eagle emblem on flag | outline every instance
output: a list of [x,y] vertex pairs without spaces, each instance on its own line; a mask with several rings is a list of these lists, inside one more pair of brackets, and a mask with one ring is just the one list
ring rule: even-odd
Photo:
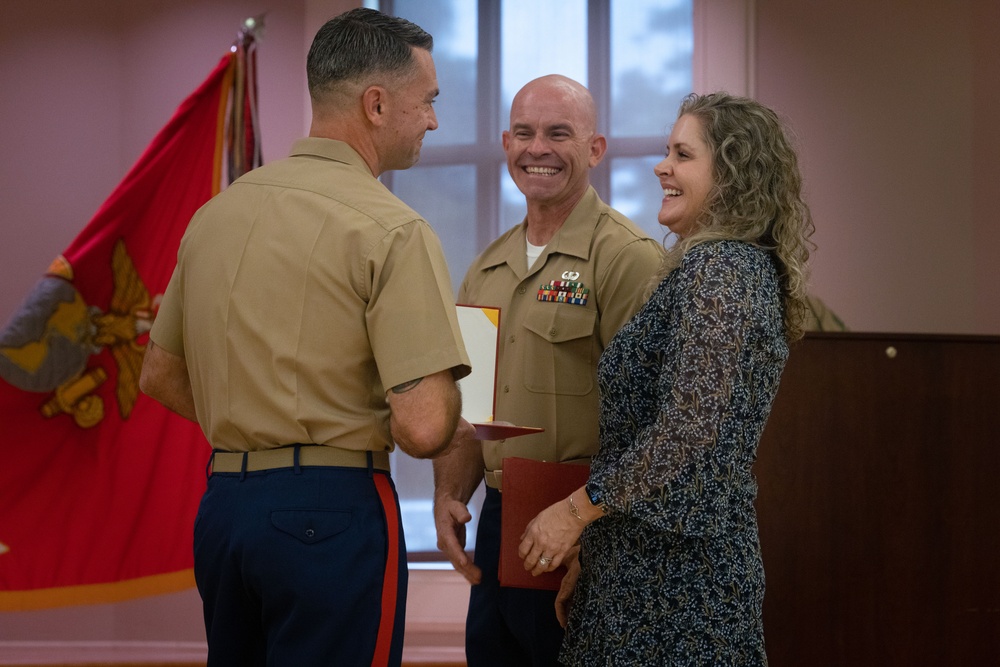
[[149,293],[139,277],[123,241],[118,239],[113,250],[111,271],[114,290],[108,310],[104,313],[97,307],[86,303],[73,284],[73,269],[63,256],[58,257],[6,328],[0,332],[0,378],[25,391],[52,393],[52,397],[39,408],[46,418],[68,413],[81,428],[91,428],[103,419],[105,412],[103,399],[92,392],[109,378],[102,366],[88,367],[89,359],[107,347],[118,369],[115,394],[122,419],[128,419],[138,394],[138,381],[145,345],[136,341],[150,329],[155,314]]

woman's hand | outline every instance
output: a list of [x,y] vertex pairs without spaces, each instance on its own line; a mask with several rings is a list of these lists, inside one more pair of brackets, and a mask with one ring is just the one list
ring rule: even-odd
[[579,547],[577,546],[568,553],[564,562],[567,568],[567,572],[563,578],[555,600],[555,613],[560,624],[565,630],[567,626],[569,614],[572,607],[575,588],[580,575],[581,568],[579,560]]
[[[524,568],[531,571],[533,576],[554,570],[562,564],[571,550],[576,546],[580,535],[587,522],[571,512],[568,498],[555,503],[538,514],[528,525],[522,536],[522,540],[519,546],[519,554],[524,560]],[[582,488],[573,495],[582,493]]]

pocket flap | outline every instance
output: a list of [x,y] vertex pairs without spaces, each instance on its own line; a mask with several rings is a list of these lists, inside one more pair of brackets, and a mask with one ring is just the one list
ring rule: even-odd
[[351,522],[351,512],[346,510],[300,509],[287,509],[271,511],[271,522],[277,529],[294,537],[307,544],[312,544],[328,538],[346,530]]
[[581,306],[561,304],[546,304],[542,307],[534,308],[531,312],[527,313],[524,322],[524,327],[551,343],[558,343],[591,336],[593,334],[596,322],[596,311]]

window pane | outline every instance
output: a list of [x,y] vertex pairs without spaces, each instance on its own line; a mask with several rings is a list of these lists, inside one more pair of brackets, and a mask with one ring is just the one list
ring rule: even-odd
[[509,111],[514,95],[527,82],[542,75],[555,73],[562,74],[587,86],[587,0],[561,0],[557,2],[541,2],[537,0],[504,0],[501,9],[501,107],[499,111],[499,128],[509,128]]
[[456,294],[465,271],[477,254],[476,241],[476,168],[470,165],[452,165],[448,166],[417,166],[407,170],[393,172],[393,193],[423,216],[431,225],[440,239],[448,262],[453,288]]
[[396,0],[393,7],[397,15],[415,22],[434,37],[433,56],[441,93],[435,105],[439,128],[425,135],[424,144],[428,146],[457,145],[474,143],[476,134],[476,63],[478,51],[477,3],[464,0]]
[[[612,161],[611,176],[611,206],[628,217],[656,240],[663,241],[670,232],[658,223],[657,216],[663,197],[662,190],[653,172],[653,167],[662,159],[661,155],[636,158],[617,158]],[[675,239],[672,235],[666,242],[667,247],[673,244]]]
[[[440,555],[442,560],[447,560],[437,549],[437,540],[433,514],[433,467],[431,461],[412,458],[397,448],[390,456],[393,481],[397,488],[407,551],[411,553],[422,552]],[[468,509],[473,518],[467,525],[467,551],[475,547],[475,531],[485,492],[482,484],[468,504]]]
[[526,214],[526,205],[524,196],[519,190],[510,175],[505,162],[502,167],[500,178],[501,203],[500,224],[500,232],[503,233],[522,222]]
[[432,509],[433,487],[433,470],[431,461],[415,459],[405,454],[397,448],[391,456],[392,479],[397,488],[407,551],[436,551],[436,536]]
[[674,120],[682,98],[692,91],[692,53],[693,49],[692,0],[645,0],[641,3],[618,0],[612,3],[611,24],[611,86],[612,104],[610,124],[612,136],[666,136]]

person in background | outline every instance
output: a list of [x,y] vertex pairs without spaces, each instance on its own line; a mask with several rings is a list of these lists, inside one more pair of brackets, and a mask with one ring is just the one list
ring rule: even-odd
[[[495,420],[544,427],[544,433],[462,447],[434,461],[435,483],[434,510],[439,547],[472,585],[466,631],[467,658],[469,667],[555,665],[564,633],[554,613],[555,592],[501,587],[498,578],[501,508],[500,483],[503,459],[512,456],[559,462],[586,462],[597,449],[596,361],[613,335],[635,313],[643,287],[658,268],[664,249],[625,217],[602,202],[589,182],[589,172],[605,157],[606,139],[598,133],[594,99],[582,85],[561,75],[547,75],[529,82],[514,96],[509,130],[503,132],[502,141],[512,179],[525,197],[528,211],[524,221],[494,241],[471,265],[458,294],[459,303],[501,308]],[[472,519],[466,505],[485,476],[487,491],[478,526],[474,563],[465,554],[465,524]],[[564,299],[545,297],[544,291],[562,291]]]
[[807,310],[804,328],[807,331],[818,331],[827,332],[848,331],[849,329],[842,319],[817,296],[811,294],[807,296]]
[[600,448],[593,459],[587,484],[540,513],[529,525],[519,549],[527,568],[538,574],[570,561],[557,604],[561,621],[568,623],[561,659],[566,665],[766,665],[762,611],[764,577],[754,505],[757,487],[751,468],[788,353],[788,344],[802,336],[806,305],[807,268],[813,225],[803,197],[796,154],[776,114],[753,100],[718,93],[686,98],[670,135],[665,158],[654,170],[664,194],[657,220],[678,236],[654,282],[647,302],[610,342],[599,362]]
[[185,417],[198,421],[214,450],[208,483],[195,526],[195,579],[204,603],[209,665],[400,665],[407,583],[406,553],[396,493],[388,470],[394,442],[409,455],[432,458],[473,432],[471,425],[460,420],[461,402],[456,380],[470,372],[440,242],[427,223],[376,180],[385,170],[409,168],[417,161],[424,133],[437,127],[433,103],[438,93],[431,37],[414,23],[358,8],[330,20],[318,31],[308,55],[307,70],[313,115],[309,136],[294,143],[290,157],[249,172],[204,206],[193,219],[181,244],[177,265],[153,327],[141,377],[142,390]]

